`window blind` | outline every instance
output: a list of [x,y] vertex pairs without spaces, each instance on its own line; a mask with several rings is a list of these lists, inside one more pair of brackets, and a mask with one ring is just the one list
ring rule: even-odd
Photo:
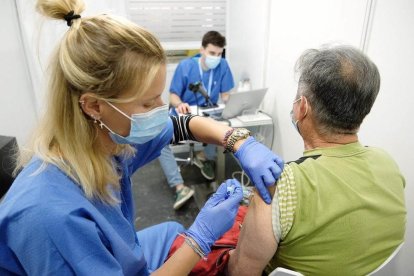
[[209,30],[216,30],[225,36],[226,22],[226,10],[227,0],[165,0],[161,1],[139,0],[127,0],[127,9],[130,20],[147,29],[156,35],[162,43],[179,42],[196,42],[200,45],[202,36]]

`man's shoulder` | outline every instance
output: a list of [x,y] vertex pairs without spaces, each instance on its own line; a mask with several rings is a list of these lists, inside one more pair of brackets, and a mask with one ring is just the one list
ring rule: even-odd
[[228,61],[224,58],[222,58],[220,62],[220,66],[223,66],[225,68],[229,67]]
[[311,160],[315,160],[319,158],[320,156],[321,158],[321,154],[319,154],[315,155],[303,156],[299,158],[296,160],[287,162],[287,164],[293,165],[291,164],[297,164],[297,165],[301,164],[308,159]]
[[194,66],[197,66],[198,62],[197,64],[197,58],[195,57],[190,57],[186,58],[180,61],[178,65],[180,67],[190,68]]

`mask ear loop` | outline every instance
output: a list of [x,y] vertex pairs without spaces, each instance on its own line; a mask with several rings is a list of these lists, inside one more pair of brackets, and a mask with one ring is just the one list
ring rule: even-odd
[[[107,130],[113,134],[115,134],[111,129],[98,118],[93,114],[87,114],[94,120],[94,124],[97,124],[99,121],[99,126],[102,130],[105,127]],[[107,102],[108,104],[125,116],[129,118],[127,115],[114,106],[110,104]],[[86,103],[82,100],[80,100],[79,102],[82,106]]]
[[[302,96],[299,97],[301,98],[299,98],[293,102],[293,104],[297,102],[302,100],[302,98],[305,99],[306,108],[305,113],[303,117],[303,118],[306,117],[306,116],[308,112],[308,102],[306,97]],[[297,129],[299,130],[298,125],[299,120],[297,120],[299,119],[295,120],[294,124]],[[293,111],[292,109],[292,113],[293,115]]]
[[[302,100],[302,96],[299,97],[301,98],[299,98],[294,101],[293,100],[293,104],[294,104]],[[297,125],[299,121],[298,119],[294,121],[294,125],[296,126],[297,129]],[[292,115],[290,116],[293,116],[293,108],[291,112]]]
[[113,134],[117,134],[112,130],[104,123],[99,119],[101,118],[98,118],[94,115],[92,114],[90,115],[94,121],[95,124],[99,122],[99,126],[102,130],[105,127],[107,130]]
[[134,121],[134,119],[133,118],[129,116],[121,110],[109,102],[107,101],[105,101],[105,102],[120,113],[124,116],[132,121]]
[[[95,124],[97,123],[98,120],[99,122],[99,118],[95,118],[97,117],[93,114],[86,114],[88,115],[93,119]],[[79,100],[80,105],[82,106],[86,103],[85,102],[84,100]]]

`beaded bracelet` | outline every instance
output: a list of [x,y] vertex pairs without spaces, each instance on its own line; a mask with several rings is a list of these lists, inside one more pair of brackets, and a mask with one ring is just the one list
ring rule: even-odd
[[232,128],[230,129],[226,132],[222,142],[224,148],[226,149],[227,145],[228,138],[229,138],[234,131],[236,129]]
[[207,260],[207,258],[206,256],[194,241],[189,237],[182,234],[178,234],[185,239],[186,244],[192,248],[195,252],[197,254],[205,261]]

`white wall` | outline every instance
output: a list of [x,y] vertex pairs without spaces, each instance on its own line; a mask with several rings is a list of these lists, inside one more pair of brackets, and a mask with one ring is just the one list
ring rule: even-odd
[[360,137],[366,143],[384,148],[395,158],[406,178],[406,203],[408,211],[408,218],[405,245],[397,259],[397,269],[395,275],[414,275],[414,265],[413,261],[414,251],[414,203],[412,199],[414,192],[414,172],[413,168],[414,160],[414,122],[412,122],[414,101],[413,76],[414,72],[414,2],[410,0],[400,0],[394,1],[378,0],[374,10],[374,14],[367,52],[377,65],[381,75],[381,90],[371,112],[364,123]]
[[262,0],[253,2],[248,0],[229,0],[227,27],[227,44],[226,51],[228,60],[233,73],[236,87],[241,79],[246,78],[250,78],[252,88],[262,88],[264,84],[265,70],[265,62],[268,37],[267,35],[268,29],[268,22],[269,1]]
[[341,42],[353,45],[359,46],[363,25],[366,1],[354,0],[338,0],[334,1],[326,0],[304,1],[297,0],[295,1],[271,1],[271,15],[269,31],[269,49],[267,57],[268,66],[267,83],[273,93],[267,95],[264,107],[265,111],[272,113],[277,122],[277,126],[274,149],[281,154],[287,160],[296,160],[301,154],[303,149],[302,140],[296,131],[292,126],[289,114],[292,108],[292,102],[296,94],[296,80],[294,74],[294,66],[297,59],[305,49],[318,47],[322,44],[334,42]]
[[[312,1],[296,0],[291,1],[273,0],[250,1],[230,0],[229,45],[233,48],[239,48],[233,53],[243,53],[242,56],[231,56],[232,71],[239,72],[246,70],[252,76],[258,75],[264,72],[264,85],[269,87],[269,92],[264,101],[264,110],[272,114],[276,128],[274,150],[283,156],[285,160],[293,160],[301,156],[303,147],[301,138],[292,126],[289,114],[296,91],[296,82],[294,76],[294,65],[297,59],[305,49],[318,47],[322,44],[332,42],[341,42],[361,47],[366,9],[369,0],[316,0]],[[374,0],[374,11],[367,43],[367,53],[378,66],[382,77],[382,83],[379,96],[371,112],[367,117],[361,128],[360,139],[363,144],[382,147],[394,156],[406,178],[406,198],[408,213],[408,219],[405,245],[396,260],[397,262],[393,275],[414,275],[414,264],[411,259],[414,254],[414,205],[409,196],[413,194],[414,172],[408,167],[413,164],[414,132],[414,123],[410,121],[411,109],[414,103],[414,93],[411,83],[414,61],[414,2],[409,0],[388,1],[384,0]],[[263,18],[263,9],[269,5],[268,19]],[[268,46],[264,46],[259,43],[254,47],[252,41],[265,42],[268,38]],[[256,58],[265,55],[265,60]],[[267,22],[268,26],[259,25]],[[250,27],[247,34],[245,27]],[[269,30],[264,35],[262,30]]]
[[35,100],[22,45],[16,11],[13,0],[2,0],[0,6],[0,38],[1,36],[0,51],[1,62],[0,71],[0,135],[12,136],[16,137],[19,145],[24,144],[34,124],[37,119],[37,115],[34,104]]

